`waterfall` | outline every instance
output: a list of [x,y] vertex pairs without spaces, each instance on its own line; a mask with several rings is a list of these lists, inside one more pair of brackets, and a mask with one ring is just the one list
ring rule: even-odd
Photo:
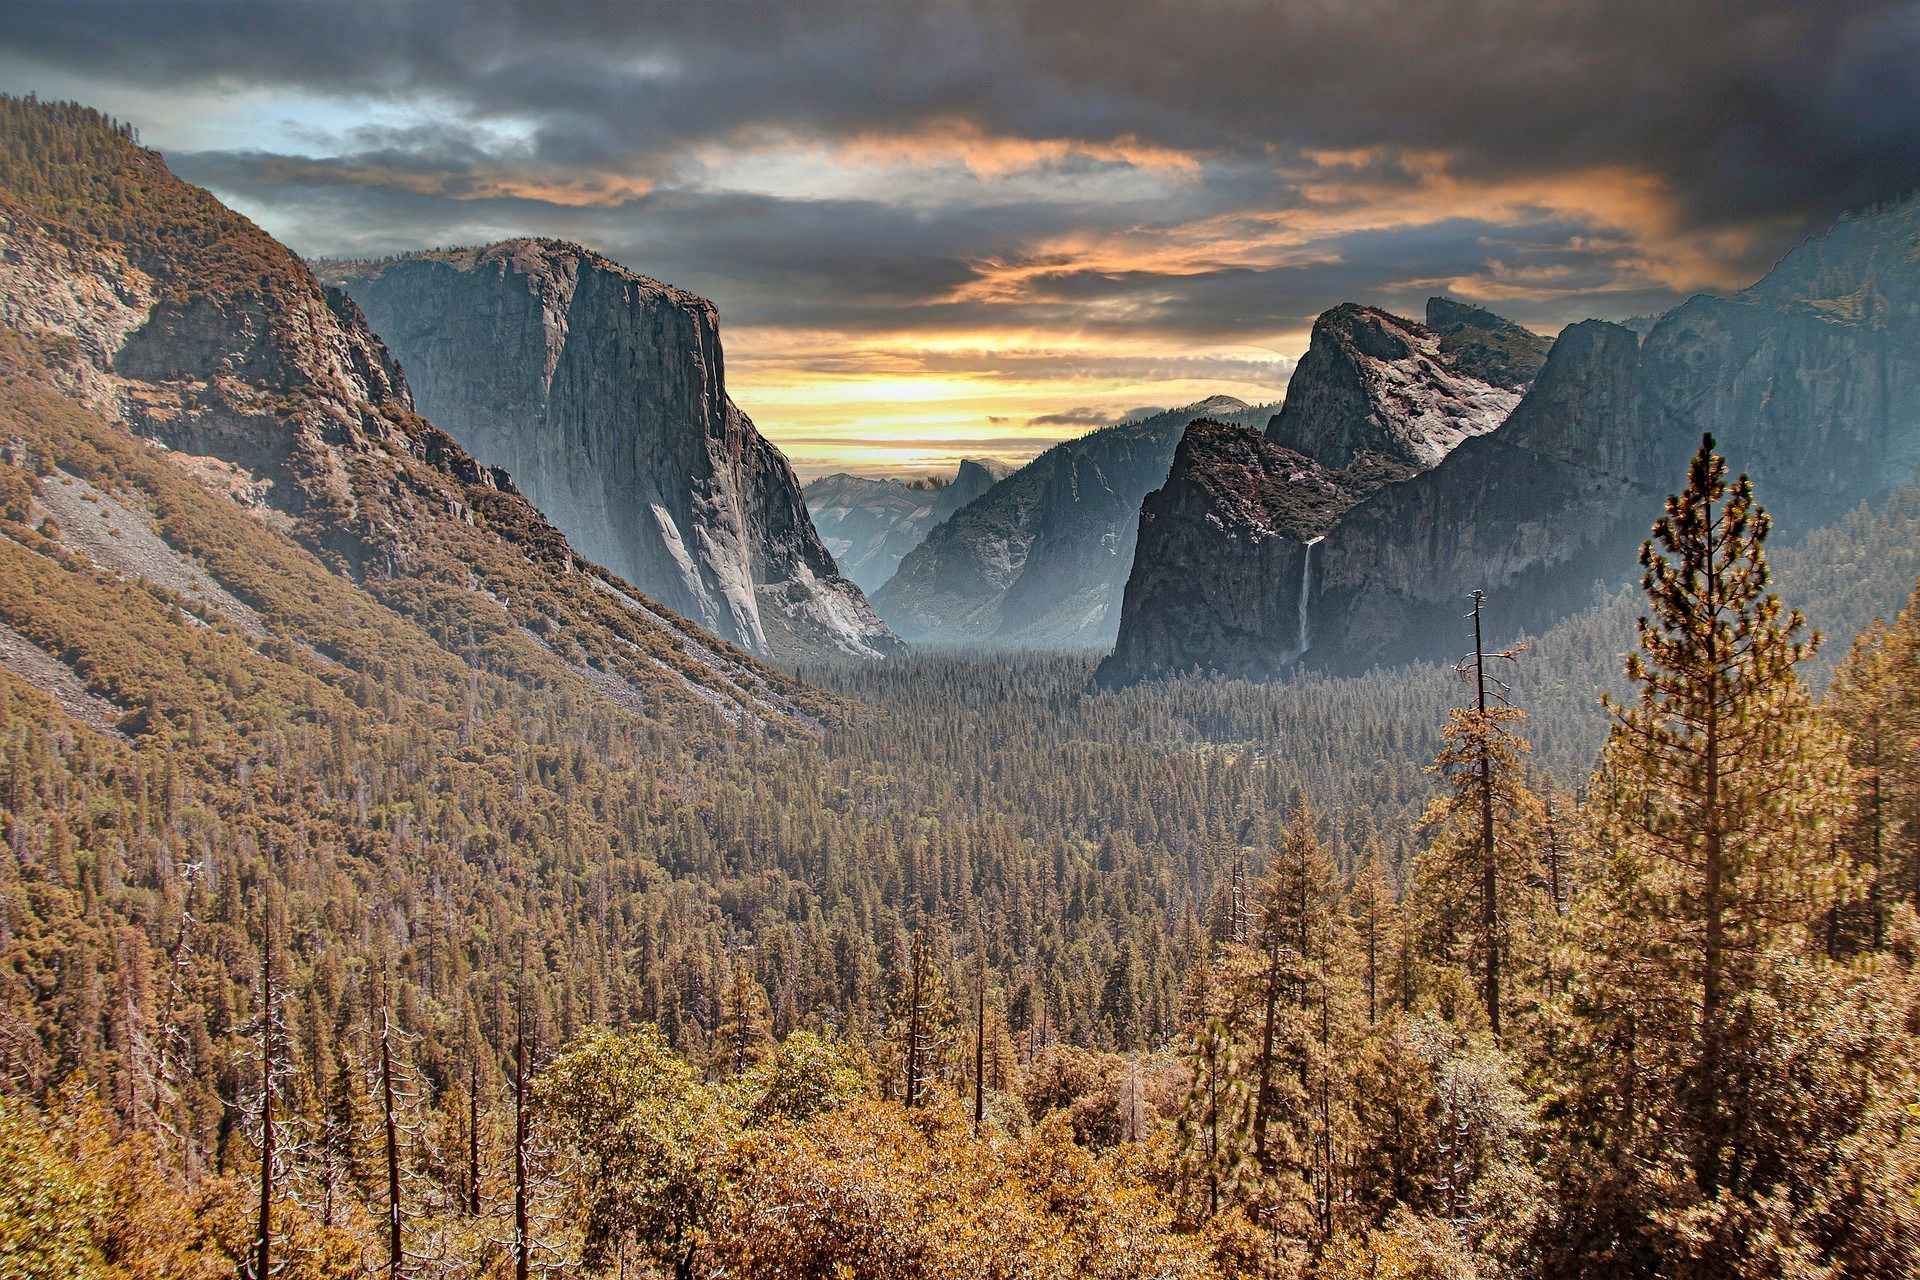
[[1301,590],[1298,609],[1298,634],[1296,658],[1304,655],[1309,647],[1308,605],[1311,580],[1311,568],[1312,548],[1323,539],[1322,535],[1307,540],[1304,546]]

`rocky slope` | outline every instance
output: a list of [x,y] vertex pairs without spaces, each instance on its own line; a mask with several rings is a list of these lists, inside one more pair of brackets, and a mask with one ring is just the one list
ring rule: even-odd
[[1374,308],[1344,303],[1317,318],[1308,349],[1293,374],[1284,405],[1268,427],[1268,438],[1330,467],[1345,468],[1368,456],[1418,469],[1432,467],[1463,440],[1489,432],[1506,419],[1539,365],[1543,340],[1487,312],[1436,297],[1429,305],[1429,324],[1422,325]]
[[726,640],[778,657],[878,656],[900,647],[856,586],[841,576],[805,510],[797,480],[786,461],[727,396],[715,308],[704,299],[644,277],[577,245],[547,240],[513,240],[481,248],[415,254],[373,263],[323,263],[324,277],[349,292],[405,368],[417,407],[483,462],[503,469],[585,555],[617,571],[644,592]]
[[[8,336],[7,393],[16,466],[29,459],[43,481],[131,487],[99,530],[34,498],[25,514],[47,522],[16,577],[43,572],[42,593],[71,576],[108,572],[227,619],[261,647],[294,644],[320,664],[346,662],[348,632],[432,637],[457,664],[651,716],[768,721],[811,718],[814,697],[654,604],[614,575],[585,561],[501,472],[483,465],[414,411],[404,380],[350,298],[321,284],[292,253],[204,191],[181,182],[107,117],[73,106],[0,98],[0,329]],[[30,612],[31,597],[6,594],[0,622],[61,654],[81,651],[88,636],[40,633],[66,625],[65,615]]]
[[845,576],[867,593],[875,592],[891,577],[901,560],[941,523],[1011,473],[1013,468],[997,461],[965,459],[949,482],[937,488],[921,483],[837,473],[817,479],[804,486],[803,495],[815,527]]
[[1133,558],[1140,500],[1164,480],[1182,432],[1197,417],[1214,417],[1252,426],[1269,418],[1271,412],[1222,395],[1187,407],[1102,429],[1051,448],[935,528],[874,597],[875,606],[900,635],[912,643],[1013,648],[1076,648],[1109,645],[1118,627],[1121,597]]
[[1636,575],[1635,552],[1703,432],[1713,432],[1734,468],[1750,473],[1781,537],[1789,541],[1908,480],[1920,458],[1920,207],[1911,202],[1847,221],[1795,250],[1758,284],[1732,297],[1697,297],[1659,318],[1645,333],[1594,320],[1564,330],[1524,398],[1498,430],[1462,441],[1437,467],[1377,488],[1324,528],[1309,583],[1284,568],[1263,577],[1262,562],[1239,550],[1250,535],[1231,521],[1217,529],[1191,523],[1145,535],[1120,640],[1101,677],[1112,684],[1194,667],[1272,676],[1301,658],[1297,626],[1274,624],[1220,640],[1215,619],[1243,614],[1245,602],[1156,569],[1147,553],[1189,564],[1215,556],[1247,562],[1239,573],[1220,568],[1243,592],[1259,582],[1275,601],[1307,600],[1308,664],[1342,672],[1415,658],[1453,658],[1466,641],[1460,620],[1468,591],[1486,590],[1489,638],[1498,642],[1549,623],[1591,599],[1595,584],[1618,586]]

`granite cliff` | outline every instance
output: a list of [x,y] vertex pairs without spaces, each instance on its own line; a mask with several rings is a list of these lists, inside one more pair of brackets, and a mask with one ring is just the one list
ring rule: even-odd
[[[1790,253],[1759,284],[1729,297],[1697,296],[1656,320],[1645,333],[1597,320],[1562,332],[1521,401],[1496,429],[1467,436],[1434,467],[1374,486],[1308,537],[1317,536],[1309,578],[1299,532],[1262,533],[1274,521],[1222,509],[1211,522],[1168,518],[1188,506],[1161,493],[1143,506],[1141,544],[1117,648],[1100,673],[1109,685],[1193,668],[1272,677],[1299,662],[1339,672],[1419,658],[1452,659],[1466,641],[1460,620],[1468,591],[1486,590],[1489,639],[1498,642],[1549,624],[1591,599],[1595,584],[1614,587],[1634,578],[1635,552],[1703,432],[1713,433],[1735,469],[1751,474],[1782,538],[1791,540],[1893,490],[1920,463],[1920,207],[1911,202],[1845,221]],[[1190,564],[1217,560],[1212,576],[1233,590],[1164,570],[1159,561]],[[1168,488],[1223,483],[1176,469]],[[1247,550],[1263,536],[1280,537],[1293,550]],[[1243,506],[1289,500],[1269,488],[1248,496]],[[1252,613],[1266,623],[1230,630],[1219,622]],[[1195,449],[1194,471],[1223,467]],[[1284,619],[1284,604],[1306,618],[1306,629]],[[1253,590],[1271,602],[1263,609],[1246,603]]]
[[1268,438],[1332,468],[1346,468],[1365,456],[1419,470],[1433,466],[1463,440],[1495,430],[1516,405],[1544,355],[1542,339],[1487,312],[1436,297],[1429,305],[1429,324],[1420,324],[1372,307],[1344,304],[1322,314],[1314,324],[1309,347],[1291,378],[1285,403],[1268,427]]
[[1456,451],[1500,429],[1542,366],[1546,340],[1485,310],[1434,297],[1424,325],[1372,307],[1344,304],[1319,316],[1284,403],[1262,437],[1197,422],[1179,448],[1165,485],[1145,497],[1115,645],[1098,676],[1107,685],[1200,669],[1259,679],[1301,661],[1326,638],[1311,625],[1325,576],[1323,543],[1345,513],[1370,496],[1428,471]]
[[614,569],[647,594],[720,637],[757,652],[792,658],[841,654],[871,658],[900,648],[855,584],[842,577],[808,516],[797,479],[785,459],[728,397],[715,308],[705,299],[644,277],[573,243],[522,239],[471,249],[413,254],[378,262],[322,264],[324,278],[348,291],[401,362],[418,408],[486,464],[502,468],[585,555]]
[[816,697],[638,594],[627,582],[584,559],[500,471],[483,464],[417,412],[398,368],[348,296],[322,284],[294,254],[205,191],[179,180],[122,125],[75,105],[0,98],[0,321],[8,462],[32,470],[30,510],[40,540],[0,545],[11,558],[0,622],[40,653],[21,662],[44,674],[68,665],[92,696],[115,698],[83,616],[35,609],[34,595],[102,573],[180,602],[201,625],[226,625],[328,680],[348,679],[368,636],[395,636],[386,664],[448,664],[640,715],[764,722],[813,718]]

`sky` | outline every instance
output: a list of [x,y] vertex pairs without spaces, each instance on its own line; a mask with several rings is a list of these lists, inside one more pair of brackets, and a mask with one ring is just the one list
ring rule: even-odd
[[1696,292],[1738,289],[1841,212],[1920,188],[1920,4],[1905,2],[1378,0],[847,0],[499,3],[474,0],[14,3],[0,7],[0,90],[82,100],[131,122],[181,176],[206,186],[306,256],[367,256],[536,234],[572,239],[719,304],[730,392],[802,472],[919,473],[974,455],[1013,460],[1132,413],[1230,393],[1250,402],[1278,401],[1319,311],[1351,299],[1417,316],[1436,292],[1477,302],[1548,334],[1577,319],[1654,314]]

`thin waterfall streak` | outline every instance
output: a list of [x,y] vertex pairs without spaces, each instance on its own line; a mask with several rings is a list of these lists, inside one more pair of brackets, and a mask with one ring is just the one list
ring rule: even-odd
[[1308,611],[1311,576],[1312,548],[1323,539],[1322,535],[1310,539],[1304,544],[1302,582],[1298,611],[1297,657],[1305,654],[1309,647],[1309,634]]

